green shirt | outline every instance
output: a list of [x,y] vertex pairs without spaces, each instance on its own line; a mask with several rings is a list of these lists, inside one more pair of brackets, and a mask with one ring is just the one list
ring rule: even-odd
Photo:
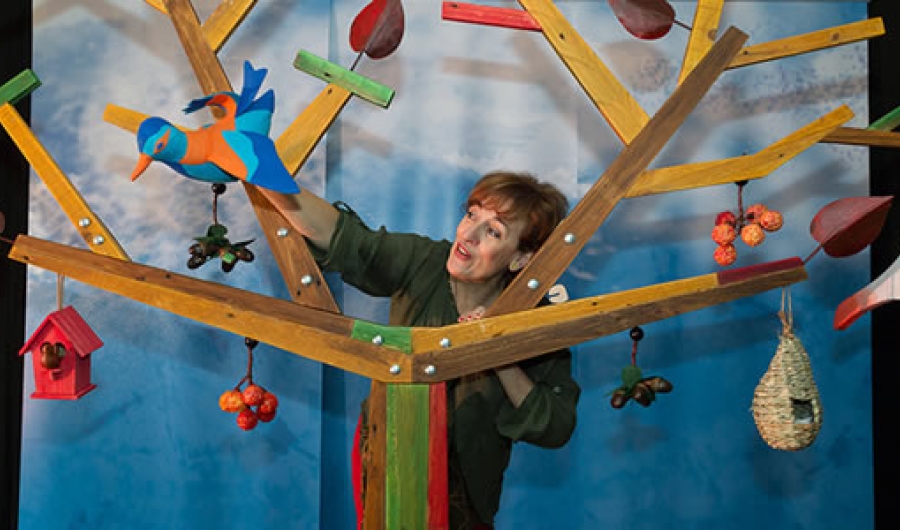
[[[448,433],[450,466],[463,474],[469,505],[482,522],[491,524],[499,506],[503,475],[509,461],[512,442],[523,441],[547,448],[560,447],[568,441],[576,425],[576,410],[580,389],[571,376],[571,353],[566,349],[518,363],[535,383],[533,388],[519,408],[513,407],[494,372],[489,371],[448,382]],[[391,297],[389,324],[401,326],[439,326],[456,323],[459,316],[450,286],[446,263],[452,244],[447,240],[436,241],[419,235],[387,232],[383,227],[376,231],[369,229],[350,208],[337,202],[341,214],[327,252],[312,250],[323,270],[339,272],[343,280],[371,296]]]

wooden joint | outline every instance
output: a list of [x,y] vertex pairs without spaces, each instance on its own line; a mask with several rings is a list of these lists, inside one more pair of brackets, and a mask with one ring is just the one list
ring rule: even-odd
[[23,98],[39,87],[41,83],[37,76],[29,69],[26,69],[5,83],[0,88],[0,104],[8,103],[14,105]]

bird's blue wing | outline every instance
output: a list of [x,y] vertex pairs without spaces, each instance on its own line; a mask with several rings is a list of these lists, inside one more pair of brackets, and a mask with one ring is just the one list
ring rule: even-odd
[[235,126],[237,130],[259,134],[268,136],[271,128],[271,122],[274,106],[274,92],[270,89],[255,101],[242,113],[238,113],[235,120]]
[[266,76],[268,71],[266,68],[255,69],[249,61],[245,61],[244,66],[244,76],[243,85],[240,96],[239,95],[236,115],[239,116],[250,108],[253,103]]
[[256,167],[251,169],[247,181],[255,185],[283,193],[299,193],[300,189],[287,169],[278,154],[273,141],[267,136],[247,132],[246,137],[250,140],[256,161]]

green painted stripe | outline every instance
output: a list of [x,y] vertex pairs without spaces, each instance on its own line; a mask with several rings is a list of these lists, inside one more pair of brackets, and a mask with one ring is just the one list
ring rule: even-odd
[[900,125],[900,108],[899,106],[874,122],[867,128],[868,130],[891,131]]
[[21,99],[39,87],[41,83],[37,76],[31,70],[26,69],[1,86],[0,87],[0,104],[8,103],[12,105],[16,104]]
[[391,384],[386,387],[386,440],[385,483],[385,527],[390,530],[427,528],[427,521],[429,434],[429,385],[415,384]]
[[301,50],[294,61],[295,68],[323,80],[327,83],[338,85],[359,97],[384,108],[388,107],[394,95],[394,90],[384,85],[332,63],[309,52]]
[[364,321],[356,320],[350,335],[354,339],[367,342],[376,342],[376,337],[380,337],[380,341],[383,346],[399,350],[407,354],[412,353],[412,347],[411,328],[398,326],[386,326]]

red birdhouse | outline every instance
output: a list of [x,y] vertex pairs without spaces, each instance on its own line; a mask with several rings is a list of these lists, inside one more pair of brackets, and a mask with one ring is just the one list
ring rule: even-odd
[[19,352],[21,356],[30,351],[32,355],[36,390],[32,393],[31,398],[77,400],[97,386],[90,381],[91,353],[103,345],[102,342],[74,308],[70,305],[47,316]]

